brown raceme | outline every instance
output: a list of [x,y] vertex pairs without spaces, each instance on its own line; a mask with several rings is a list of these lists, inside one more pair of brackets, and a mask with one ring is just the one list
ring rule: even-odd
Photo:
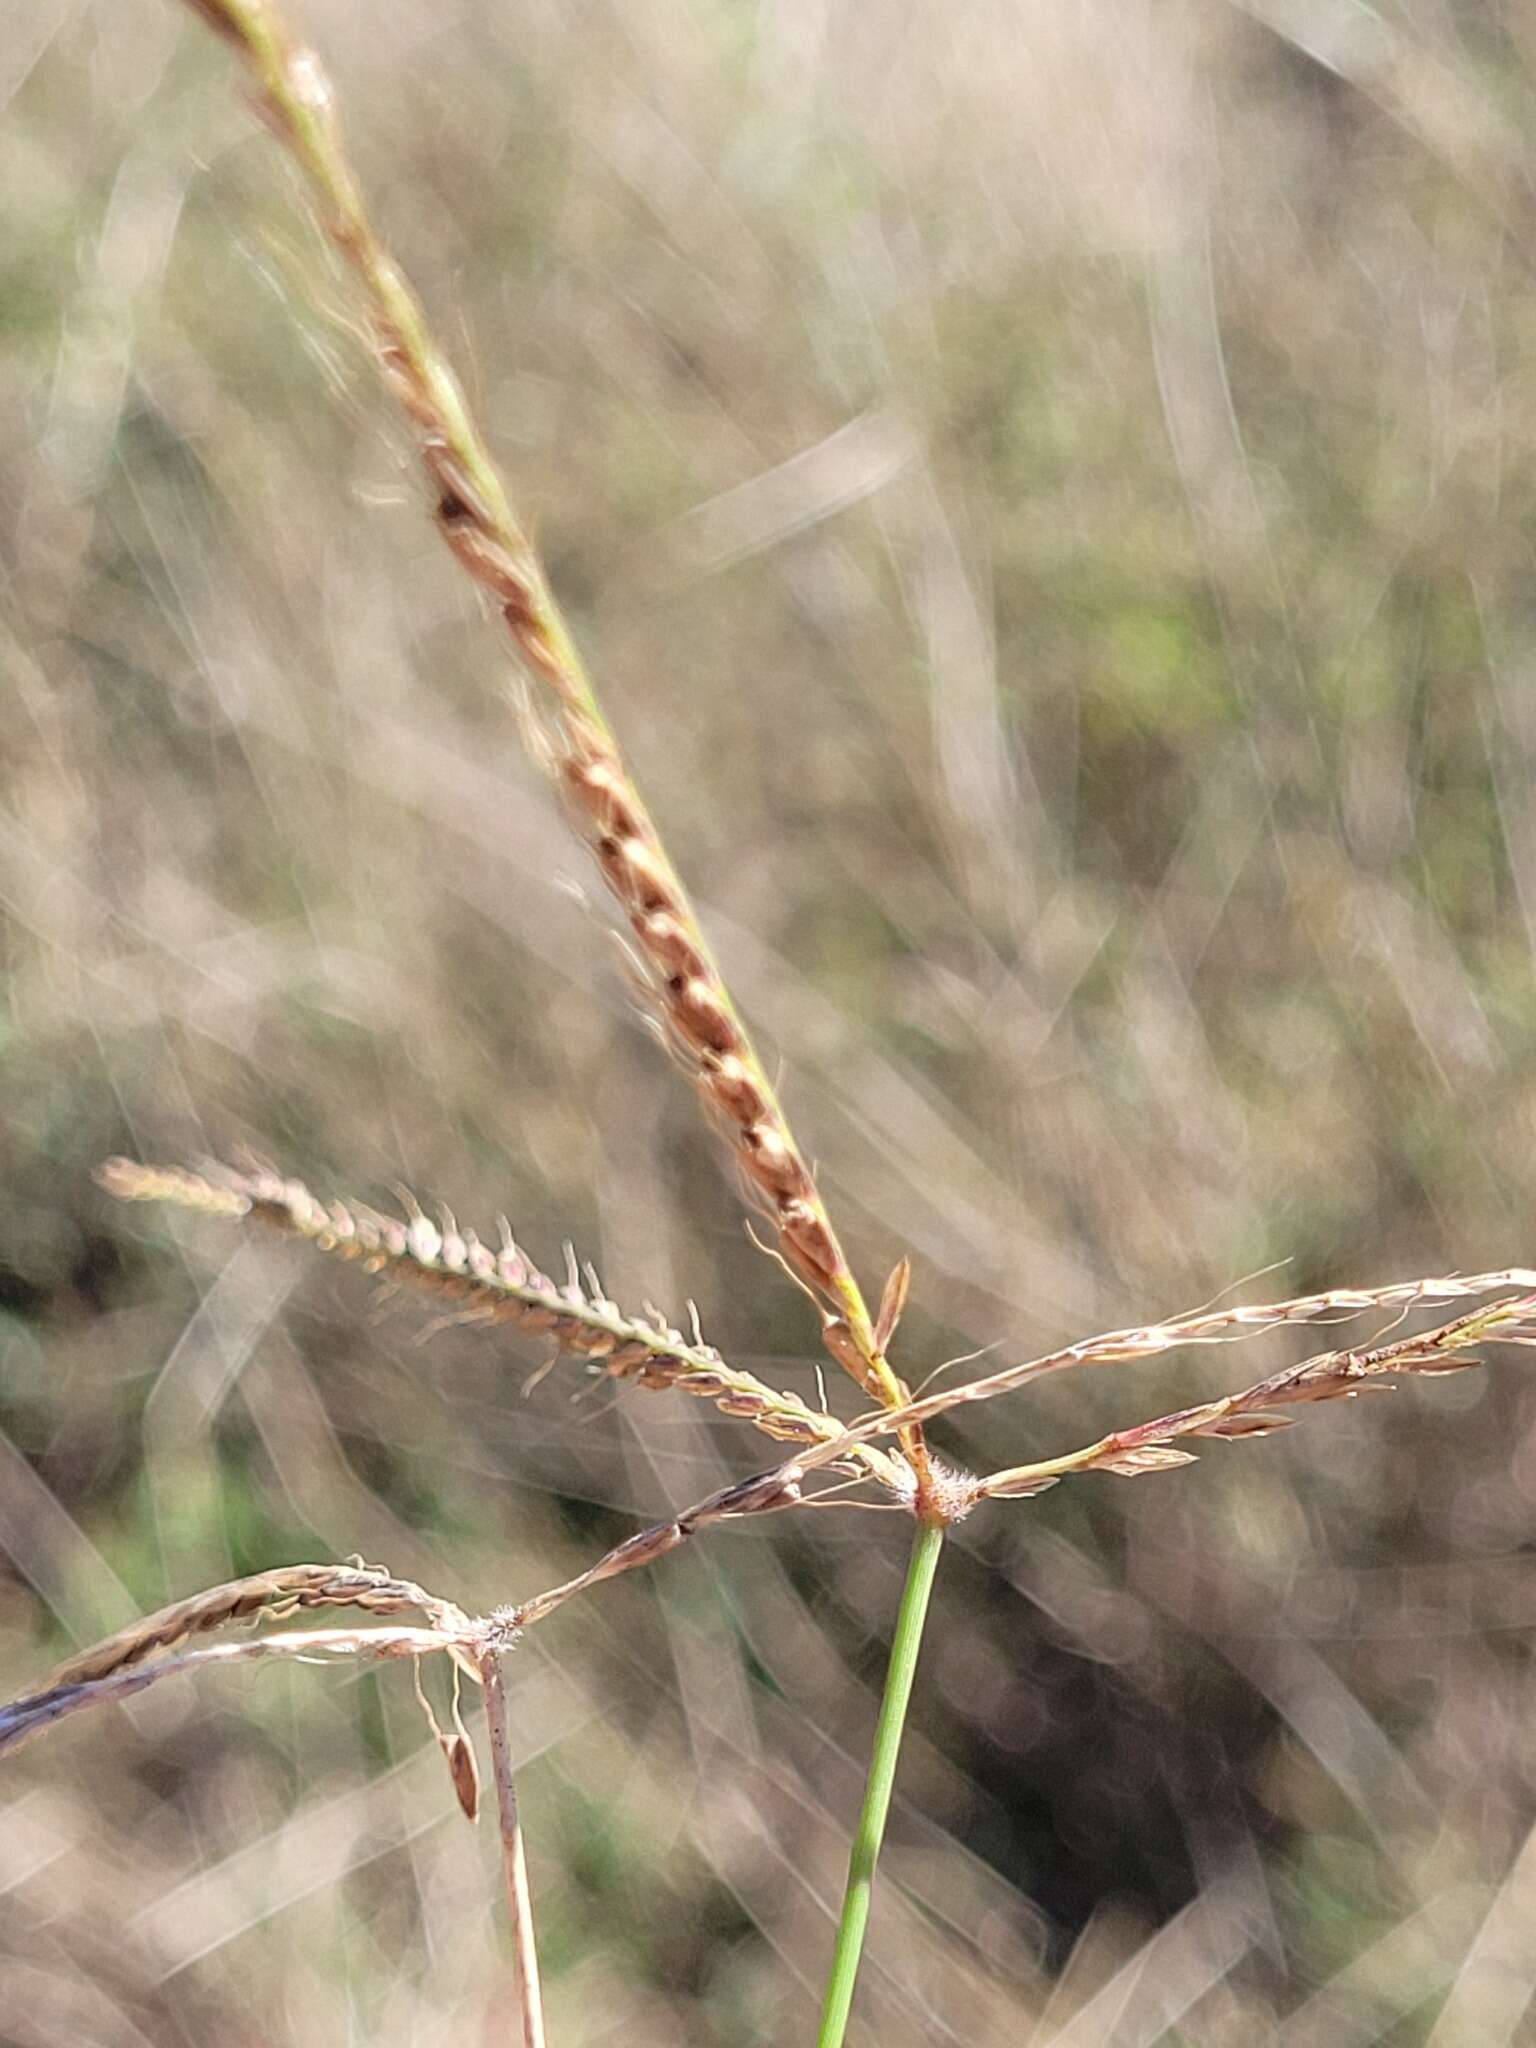
[[[499,611],[528,670],[546,686],[552,726],[546,747],[575,824],[629,921],[653,1002],[689,1074],[727,1137],[747,1187],[774,1222],[783,1256],[805,1284],[846,1324],[852,1343],[833,1352],[871,1396],[889,1408],[907,1396],[875,1340],[872,1318],[816,1188],[655,825],[629,774],[537,560],[409,285],[374,234],[344,155],[327,80],[313,53],[294,43],[261,0],[193,0],[203,17],[246,57],[257,86],[259,112],[310,183],[322,227],[362,290],[374,355],[386,386],[409,421],[433,492],[435,522],[446,546]],[[929,1469],[920,1431],[907,1431],[901,1443],[923,1493]]]
[[445,1632],[467,1632],[468,1620],[455,1606],[427,1593],[414,1583],[395,1579],[382,1569],[358,1563],[343,1565],[304,1564],[277,1568],[217,1585],[145,1616],[61,1664],[45,1681],[49,1690],[92,1682],[235,1622],[285,1619],[297,1611],[352,1606],[382,1616],[417,1610]]
[[[674,1389],[708,1401],[780,1442],[807,1447],[835,1441],[844,1428],[837,1419],[727,1363],[715,1348],[664,1323],[627,1316],[571,1263],[563,1285],[537,1268],[503,1221],[500,1242],[494,1249],[445,1213],[440,1225],[413,1203],[406,1218],[388,1216],[356,1201],[322,1203],[304,1184],[269,1170],[211,1166],[199,1174],[180,1168],[150,1167],[119,1159],[106,1162],[98,1173],[102,1185],[119,1199],[156,1201],[232,1219],[250,1216],[305,1239],[317,1248],[453,1305],[454,1319],[472,1325],[505,1325],[550,1338],[560,1351],[599,1363],[607,1374],[655,1391]],[[851,1476],[870,1479],[906,1503],[913,1485],[905,1462],[874,1446],[858,1445],[836,1466]]]

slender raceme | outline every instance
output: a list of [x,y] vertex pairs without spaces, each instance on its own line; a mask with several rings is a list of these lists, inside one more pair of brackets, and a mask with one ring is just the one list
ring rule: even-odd
[[49,1677],[49,1689],[86,1685],[180,1647],[183,1643],[233,1624],[284,1620],[298,1612],[350,1606],[376,1616],[395,1616],[415,1609],[446,1637],[466,1632],[469,1622],[457,1607],[379,1569],[357,1562],[344,1565],[300,1565],[281,1567],[219,1584],[141,1618],[59,1665]]
[[[919,1399],[896,1411],[874,1411],[853,1422],[842,1437],[808,1451],[799,1462],[806,1472],[845,1456],[852,1445],[895,1432],[912,1422],[924,1424],[952,1410],[988,1402],[1050,1374],[1078,1366],[1127,1362],[1188,1346],[1243,1340],[1263,1330],[1317,1320],[1341,1320],[1379,1307],[1403,1314],[1418,1305],[1470,1298],[1514,1286],[1536,1294],[1536,1269],[1512,1268],[1470,1276],[1437,1276],[1368,1289],[1337,1289],[1320,1294],[1173,1319],[1164,1323],[1108,1333]],[[1463,1343],[1488,1340],[1521,1343],[1533,1341],[1520,1328],[1487,1327]],[[1377,1355],[1365,1349],[1331,1351],[1306,1362],[1307,1366]],[[1378,1371],[1432,1371],[1432,1367],[1402,1363]],[[1468,1328],[1471,1319],[1457,1318],[1442,1329]],[[1437,1333],[1429,1331],[1415,1341],[1423,1343]]]
[[[200,1173],[115,1159],[100,1167],[97,1179],[118,1200],[158,1202],[230,1220],[254,1218],[393,1283],[433,1297],[449,1309],[453,1322],[475,1327],[509,1327],[548,1339],[560,1351],[600,1365],[606,1374],[652,1391],[672,1389],[700,1398],[782,1442],[808,1447],[837,1440],[843,1425],[789,1391],[773,1389],[749,1372],[731,1366],[697,1334],[691,1340],[659,1318],[628,1317],[571,1258],[569,1278],[562,1285],[538,1269],[503,1221],[495,1251],[445,1211],[439,1224],[413,1202],[405,1219],[385,1215],[355,1200],[320,1202],[303,1183],[267,1169],[242,1170],[212,1163]],[[912,1474],[904,1462],[873,1446],[859,1445],[836,1464],[854,1478],[869,1478],[902,1502],[913,1498]]]
[[[651,995],[679,1057],[728,1140],[744,1180],[775,1225],[783,1257],[822,1303],[826,1349],[872,1398],[893,1408],[907,1395],[884,1355],[888,1334],[871,1314],[834,1230],[805,1154],[800,1150],[654,821],[631,776],[532,547],[412,289],[374,232],[343,148],[329,83],[314,53],[294,43],[267,0],[189,0],[189,4],[245,59],[264,120],[306,179],[321,225],[362,293],[377,367],[409,424],[435,500],[434,520],[447,547],[502,617],[549,716],[549,754],[574,820],[629,923]],[[922,1493],[927,1471],[920,1430],[902,1438]]]
[[1382,1390],[1391,1376],[1436,1376],[1475,1367],[1480,1361],[1464,1355],[1471,1346],[1485,1342],[1536,1344],[1536,1292],[1478,1309],[1428,1331],[1368,1350],[1325,1352],[1272,1375],[1243,1390],[1115,1432],[1063,1457],[998,1472],[976,1483],[977,1497],[1029,1497],[1072,1475],[1097,1471],[1132,1477],[1194,1463],[1196,1454],[1178,1447],[1186,1439],[1235,1439],[1262,1436],[1290,1426],[1296,1418],[1273,1412],[1277,1409],[1335,1401]]

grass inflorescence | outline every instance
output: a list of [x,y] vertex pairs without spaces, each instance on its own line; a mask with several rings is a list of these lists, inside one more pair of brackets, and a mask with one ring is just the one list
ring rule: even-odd
[[[1525,1268],[1316,1292],[1280,1302],[1214,1308],[1092,1337],[914,1400],[889,1358],[913,1276],[902,1258],[872,1311],[846,1254],[819,1183],[599,700],[532,545],[415,294],[374,230],[344,151],[328,78],[266,0],[189,0],[245,66],[262,119],[303,178],[322,231],[361,303],[370,358],[412,438],[438,535],[511,637],[521,685],[531,685],[529,734],[623,919],[651,1009],[725,1145],[750,1204],[772,1222],[777,1257],[817,1306],[820,1341],[872,1406],[848,1422],[729,1363],[700,1333],[621,1309],[571,1253],[561,1279],[541,1269],[504,1223],[494,1243],[406,1196],[401,1216],[352,1199],[320,1199],[305,1183],[264,1166],[183,1168],[108,1161],[99,1179],[115,1198],[168,1204],[218,1221],[262,1223],[436,1305],[444,1321],[532,1337],[615,1381],[703,1400],[783,1447],[780,1461],[649,1522],[571,1577],[480,1616],[363,1564],[279,1566],[186,1596],[66,1660],[40,1688],[0,1710],[1,1750],[86,1707],[123,1701],[165,1677],[267,1658],[421,1659],[443,1651],[485,1696],[513,1935],[519,2028],[529,2048],[544,2039],[531,1900],[514,1784],[515,1718],[503,1687],[501,1658],[522,1634],[602,1582],[650,1566],[724,1524],[816,1506],[816,1472],[855,1482],[839,1499],[896,1510],[913,1522],[911,1558],[828,1979],[821,2048],[840,2048],[850,2016],[876,1869],[928,1604],[947,1529],[982,1502],[1026,1499],[1077,1475],[1140,1477],[1189,1465],[1193,1444],[1258,1438],[1289,1426],[1297,1410],[1377,1391],[1393,1378],[1462,1371],[1480,1343],[1536,1343],[1536,1274]],[[972,1478],[931,1456],[926,1426],[1071,1369],[1121,1364],[1273,1330],[1371,1313],[1391,1316],[1487,1294],[1507,1295],[1416,1333],[1320,1352],[1238,1390],[1111,1431],[1076,1449]],[[432,1722],[466,1813],[478,1811],[478,1779],[456,1708],[451,1735]],[[283,1629],[278,1624],[346,1607],[363,1617],[354,1624]]]
[[[594,1274],[584,1274],[572,1254],[566,1280],[559,1284],[532,1261],[503,1220],[494,1249],[446,1213],[436,1222],[414,1201],[403,1220],[353,1200],[321,1202],[303,1183],[269,1170],[211,1166],[201,1173],[116,1159],[100,1168],[101,1184],[120,1199],[158,1202],[233,1220],[251,1216],[392,1283],[423,1293],[448,1306],[453,1322],[476,1327],[506,1326],[547,1340],[560,1352],[590,1361],[610,1376],[652,1391],[674,1390],[712,1402],[717,1409],[784,1443],[812,1446],[836,1442],[845,1432],[836,1418],[811,1408],[791,1391],[773,1389],[750,1372],[731,1367],[698,1333],[689,1338],[658,1315],[631,1318],[603,1294]],[[912,1499],[911,1473],[901,1462],[874,1446],[854,1444],[833,1463],[856,1478],[869,1478],[902,1501]]]
[[[826,1349],[873,1396],[896,1407],[906,1392],[886,1361],[882,1329],[867,1307],[819,1191],[648,807],[634,781],[525,531],[413,291],[374,232],[343,149],[330,83],[313,52],[296,44],[267,0],[194,0],[198,10],[245,58],[263,117],[307,182],[321,226],[361,293],[378,371],[409,425],[432,492],[435,524],[450,552],[499,613],[540,693],[546,753],[577,825],[628,922],[650,995],[676,1052],[729,1141],[742,1178],[774,1224],[784,1259],[822,1302]],[[920,1435],[911,1433],[905,1446],[921,1486],[926,1470]]]

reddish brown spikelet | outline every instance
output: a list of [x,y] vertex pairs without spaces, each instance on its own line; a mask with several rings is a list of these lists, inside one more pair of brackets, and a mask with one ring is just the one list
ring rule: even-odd
[[743,1127],[762,1125],[769,1116],[768,1099],[743,1060],[732,1053],[717,1057],[707,1057],[700,1063],[700,1083],[707,1097],[723,1116]]
[[[668,912],[658,911],[643,915],[634,922],[635,934],[644,952],[668,983],[675,977],[684,981],[702,978],[707,974],[707,962],[683,924]],[[761,1097],[753,1097],[755,1102],[761,1102]]]
[[[670,976],[665,985],[670,1005],[671,1020],[678,1034],[696,1051],[724,1055],[736,1053],[741,1043],[740,1032],[724,1000],[704,977],[696,977]],[[791,1152],[787,1139],[775,1131],[772,1136],[785,1154]],[[741,1133],[743,1142],[748,1141],[749,1133]],[[802,1168],[802,1180],[809,1181]]]
[[622,840],[639,839],[643,830],[643,818],[626,783],[612,761],[604,758],[573,758],[565,761],[562,772],[567,789],[594,826],[605,835]]
[[478,1818],[480,1790],[478,1769],[472,1745],[462,1732],[457,1732],[445,1741],[443,1749],[455,1795],[466,1818],[473,1824]]
[[766,1122],[747,1125],[741,1132],[744,1168],[765,1192],[776,1199],[804,1201],[810,1189],[809,1177],[802,1161],[775,1126]]

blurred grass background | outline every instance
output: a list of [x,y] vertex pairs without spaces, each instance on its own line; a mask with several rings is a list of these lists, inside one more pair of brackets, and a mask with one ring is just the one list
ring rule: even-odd
[[[1531,1261],[1536,1190],[1536,417],[1532,17],[1496,0],[896,4],[310,0],[365,190],[458,360],[745,1007],[785,1060],[787,1102],[869,1286],[907,1249],[918,1272],[900,1363],[911,1379],[981,1344],[1001,1360],[1190,1305],[1279,1260],[1253,1295]],[[358,1551],[473,1607],[535,1590],[655,1516],[766,1462],[763,1444],[689,1406],[554,1373],[523,1398],[536,1348],[448,1332],[287,1248],[112,1207],[90,1182],[99,1158],[259,1150],[321,1185],[376,1198],[400,1180],[486,1226],[503,1208],[546,1260],[571,1237],[621,1302],[694,1300],[726,1355],[810,1391],[817,1349],[807,1308],[746,1241],[721,1163],[631,1010],[588,876],[504,710],[501,648],[438,547],[349,326],[347,298],[207,32],[156,0],[5,0],[0,16],[0,526],[6,715],[0,723],[0,1687],[21,1691],[66,1647],[231,1572]],[[1483,2046],[1533,2040],[1536,1780],[1536,1394],[1507,1355],[1487,1373],[1335,1412],[1169,1479],[1085,1481],[968,1523],[941,1580],[860,2007],[864,2041]],[[0,1789],[0,2042],[489,2042],[508,2023],[492,1844],[463,1827],[403,1674],[266,1669],[164,1689],[7,1760]],[[576,1604],[529,1638],[512,1671],[554,2040],[766,2044],[808,2039],[906,1541],[899,1523],[827,1514],[724,1535]],[[947,1433],[978,1465],[1048,1453],[1295,1356],[1296,1343],[1054,1380]]]

